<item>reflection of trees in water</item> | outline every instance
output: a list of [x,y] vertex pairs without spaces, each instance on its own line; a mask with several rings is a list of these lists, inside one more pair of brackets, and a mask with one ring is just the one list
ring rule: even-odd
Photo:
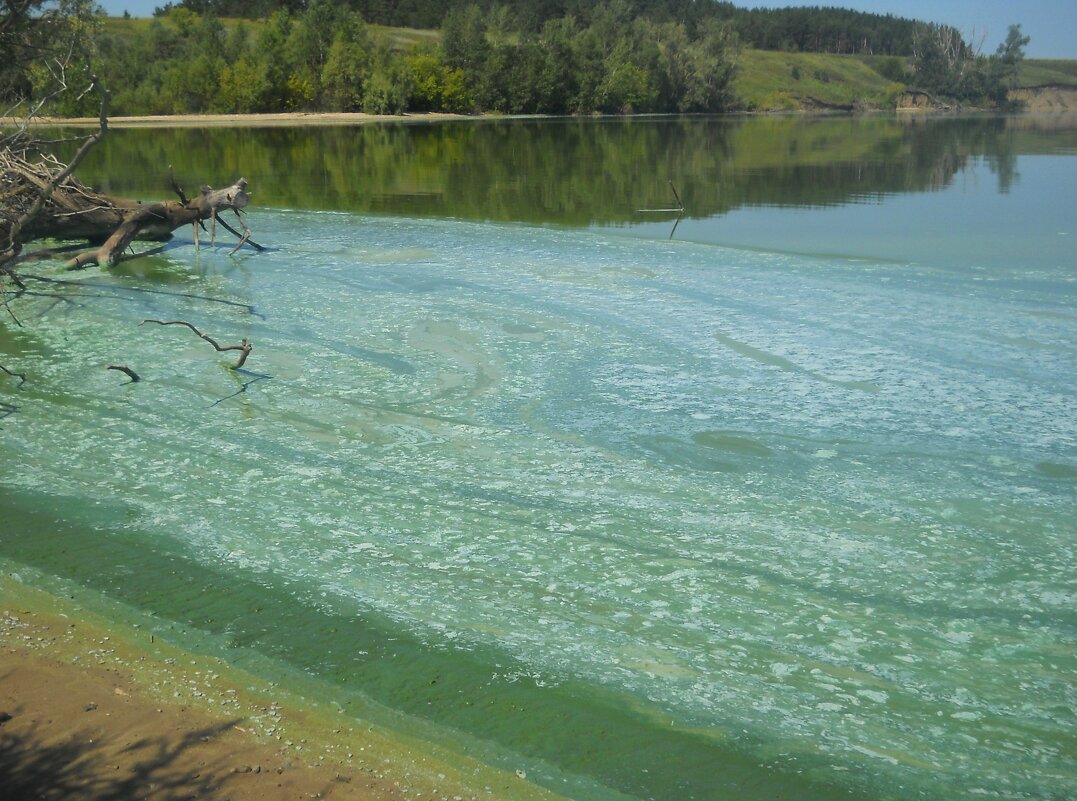
[[1017,179],[1016,155],[1073,147],[1077,129],[1073,118],[1031,123],[1022,117],[909,118],[881,117],[822,118],[694,118],[574,119],[310,128],[118,130],[83,173],[89,181],[99,175],[107,190],[122,194],[164,194],[164,166],[173,162],[182,182],[193,184],[212,174],[222,183],[241,172],[259,188],[258,205],[356,210],[396,214],[580,225],[628,223],[637,220],[636,209],[670,206],[668,179],[674,179],[690,216],[707,217],[746,205],[813,206],[859,202],[889,194],[941,190],[974,159],[985,159],[1005,193]]

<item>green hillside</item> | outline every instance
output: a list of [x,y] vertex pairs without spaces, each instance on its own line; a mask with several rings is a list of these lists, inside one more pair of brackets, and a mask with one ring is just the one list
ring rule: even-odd
[[[883,76],[883,72],[892,75],[895,61],[911,76],[912,67],[908,60],[891,57],[842,55],[755,50],[745,50],[741,52],[734,86],[739,103],[747,110],[766,111],[837,108],[893,108],[897,97],[907,85]],[[1077,87],[1077,60],[1045,59],[1027,59],[1020,64],[1015,88],[1057,85]]]
[[1064,60],[1060,59],[1025,59],[1019,67],[1018,76],[1018,87],[1028,87],[1048,85],[1058,85],[1077,86],[1077,60],[1073,59]]
[[743,50],[738,61],[738,70],[734,85],[738,100],[744,109],[764,111],[808,108],[893,107],[896,97],[905,87],[879,73],[872,65],[882,63],[883,58],[840,55],[753,50]]

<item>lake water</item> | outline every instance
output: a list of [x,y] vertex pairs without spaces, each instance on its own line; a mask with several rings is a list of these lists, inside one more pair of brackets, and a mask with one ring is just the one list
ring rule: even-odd
[[[1075,548],[1077,525],[1077,119],[1062,117],[897,119],[891,117],[504,122],[307,129],[115,130],[82,175],[119,194],[165,198],[167,164],[187,188],[247,176],[255,195],[247,219],[264,254],[179,235],[162,254],[74,276],[42,268],[77,285],[33,284],[0,329],[0,363],[27,376],[25,386],[0,374],[0,554],[8,571],[139,624],[194,651],[220,656],[353,714],[472,755],[574,799],[1068,799],[1077,787]],[[144,318],[188,320],[226,345],[248,337],[255,349],[242,372],[185,328],[137,324]],[[120,362],[142,374],[136,385],[104,367]]]

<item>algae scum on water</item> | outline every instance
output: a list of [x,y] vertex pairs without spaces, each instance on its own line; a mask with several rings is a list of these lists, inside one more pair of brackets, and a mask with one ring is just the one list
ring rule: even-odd
[[[20,298],[21,328],[3,328],[0,360],[33,377],[22,389],[0,388],[15,411],[0,421],[3,521],[0,554],[9,564],[110,604],[152,630],[336,705],[345,713],[459,750],[574,799],[1064,798],[1074,790],[1074,523],[1077,513],[1073,368],[1077,326],[1072,268],[1048,264],[977,267],[806,257],[530,226],[258,209],[249,221],[276,249],[252,258],[181,247],[111,275],[100,273],[67,300]],[[145,318],[189,320],[222,342],[254,341],[246,372],[236,372],[188,330],[137,326]],[[120,361],[142,374],[136,385],[103,368]]]

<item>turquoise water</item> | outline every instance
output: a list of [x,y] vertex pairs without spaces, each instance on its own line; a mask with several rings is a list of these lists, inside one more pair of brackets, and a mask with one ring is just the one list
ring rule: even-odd
[[[270,252],[238,256],[180,239],[163,255],[75,278],[81,286],[36,285],[12,306],[23,325],[0,328],[0,362],[28,376],[22,389],[1,375],[0,498],[4,515],[0,551],[11,569],[117,602],[157,630],[336,702],[344,709],[461,748],[574,798],[720,799],[725,798],[1060,799],[1073,795],[1075,739],[1074,521],[1077,517],[1077,238],[1064,195],[1048,205],[1056,237],[1025,260],[978,258],[956,240],[974,233],[956,226],[941,256],[848,246],[748,248],[673,239],[644,228],[572,230],[515,224],[277,208],[254,208],[248,222]],[[138,326],[141,318],[187,319],[223,343],[254,341],[245,372],[182,327]],[[1077,180],[1072,157],[1058,156],[1045,181]],[[771,213],[787,240],[802,210]],[[136,385],[104,367],[120,362],[142,374]]]

